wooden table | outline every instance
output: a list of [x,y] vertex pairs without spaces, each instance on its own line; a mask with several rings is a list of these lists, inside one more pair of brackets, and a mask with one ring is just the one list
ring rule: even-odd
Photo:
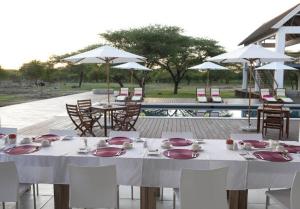
[[[286,107],[283,107],[282,109],[284,116],[286,119],[286,133],[288,139],[289,136],[289,126],[290,112],[290,108]],[[263,111],[263,107],[261,106],[257,108],[257,133],[261,132],[260,131],[260,128],[261,114]]]
[[123,110],[125,110],[126,106],[118,105],[113,105],[109,106],[105,105],[96,105],[91,107],[93,108],[93,109],[100,112],[103,112],[104,116],[104,134],[106,138],[107,136],[107,128],[108,130],[107,120],[110,119],[111,123],[110,127],[113,127],[113,122],[112,115],[114,111]]

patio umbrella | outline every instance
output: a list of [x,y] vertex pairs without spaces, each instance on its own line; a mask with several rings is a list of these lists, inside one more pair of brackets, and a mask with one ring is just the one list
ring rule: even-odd
[[250,85],[249,94],[248,115],[248,127],[242,129],[246,130],[254,130],[251,127],[250,115],[251,113],[251,84],[252,74],[255,67],[255,62],[277,62],[288,61],[292,60],[292,58],[283,54],[271,51],[260,46],[255,44],[251,44],[249,45],[231,52],[225,53],[208,59],[209,61],[213,61],[221,63],[248,63],[249,65],[249,87]]
[[142,62],[145,58],[141,56],[130,53],[110,46],[104,45],[106,46],[99,47],[95,49],[75,55],[64,59],[65,60],[70,62],[79,64],[86,63],[104,63],[105,65],[107,77],[107,94],[108,104],[110,104],[109,87],[110,89],[109,72],[109,68],[110,64],[117,63],[132,62]]
[[112,67],[114,68],[123,69],[127,69],[131,71],[131,86],[133,82],[133,72],[134,70],[141,71],[150,71],[152,70],[142,65],[135,62],[129,62],[127,63],[115,66]]
[[278,69],[287,70],[299,70],[297,69],[292,67],[284,64],[280,62],[273,62],[268,64],[267,64],[257,68],[254,69],[257,70],[274,70]]
[[197,70],[202,71],[207,71],[207,88],[209,85],[209,71],[212,70],[228,70],[228,68],[226,68],[220,65],[214,64],[216,63],[208,62],[204,62],[204,63],[188,68],[189,69]]

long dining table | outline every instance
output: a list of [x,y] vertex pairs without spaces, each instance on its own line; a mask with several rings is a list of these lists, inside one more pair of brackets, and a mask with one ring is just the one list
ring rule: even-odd
[[[212,169],[222,167],[229,167],[226,189],[229,191],[229,209],[247,209],[247,193],[248,189],[272,188],[283,188],[291,186],[295,172],[300,171],[300,154],[291,154],[293,160],[288,162],[272,162],[256,159],[249,160],[242,155],[245,151],[242,150],[234,151],[226,149],[225,140],[204,140],[200,143],[202,150],[197,158],[187,160],[171,159],[161,154],[164,150],[160,147],[164,139],[156,138],[142,138],[147,142],[148,148],[144,147],[144,143],[134,141],[132,149],[128,149],[124,155],[113,157],[101,157],[95,156],[90,152],[86,154],[82,154],[78,153],[79,148],[85,146],[83,139],[87,139],[87,143],[90,150],[95,150],[100,139],[108,139],[99,137],[75,137],[71,140],[60,140],[53,142],[50,147],[42,147],[39,151],[23,155],[13,155],[0,152],[0,162],[11,161],[15,162],[18,170],[20,182],[25,183],[42,183],[54,185],[54,191],[55,209],[65,209],[69,208],[68,169],[68,165],[89,166],[115,165],[117,170],[117,180],[119,185],[126,185],[137,186],[141,188],[141,209],[155,209],[155,196],[158,187],[179,188],[181,169],[197,169],[195,170]],[[159,150],[159,155],[148,155],[149,148]],[[295,145],[299,145],[299,142],[284,142]],[[19,141],[25,136],[18,136]],[[246,152],[251,155],[251,150]]]

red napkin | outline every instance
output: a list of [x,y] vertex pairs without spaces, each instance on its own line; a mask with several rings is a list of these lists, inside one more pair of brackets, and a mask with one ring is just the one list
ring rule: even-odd
[[177,146],[188,146],[192,144],[193,142],[190,140],[182,138],[171,138],[167,140],[163,140],[166,141],[168,141],[172,144],[170,145]]
[[132,143],[133,142],[132,139],[130,139],[126,137],[114,137],[108,140],[108,142],[109,144],[114,145],[123,145],[124,142],[127,142]]
[[195,158],[199,156],[199,152],[195,152],[191,150],[187,149],[169,149],[171,150],[166,150],[163,152],[164,156],[169,157],[167,158],[178,159],[191,159]]
[[263,151],[256,151],[258,152],[254,152],[253,154],[256,158],[268,161],[277,162],[287,162],[292,160],[292,157],[288,155],[284,156],[281,152]]
[[5,137],[7,135],[5,134],[0,133],[0,139]]
[[295,153],[300,152],[300,146],[294,145],[290,145],[282,143],[280,144],[285,147],[286,151],[287,149],[289,153]]
[[16,155],[27,154],[35,152],[39,150],[39,146],[31,145],[21,145],[23,146],[19,146],[11,148],[5,150],[5,153],[13,155]]
[[92,154],[96,156],[105,157],[110,157],[122,155],[126,153],[126,150],[121,148],[115,147],[106,147],[102,148],[99,148],[93,151]]
[[38,137],[33,140],[35,142],[42,142],[43,140],[47,140],[51,142],[56,141],[60,139],[60,136],[53,134],[44,134],[46,135],[42,135]]

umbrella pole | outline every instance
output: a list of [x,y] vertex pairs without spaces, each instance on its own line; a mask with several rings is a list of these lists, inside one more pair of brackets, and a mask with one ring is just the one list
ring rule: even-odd
[[131,87],[133,87],[133,70],[131,70]]
[[248,112],[248,126],[251,127],[251,122],[250,118],[251,112],[251,96],[252,92],[251,89],[252,77],[253,63],[254,62],[250,61],[249,76],[250,77],[249,80],[249,90],[248,94],[249,93],[248,97],[249,97]]
[[206,88],[210,87],[209,86],[209,70],[207,70],[207,75]]
[[110,96],[109,93],[110,83],[109,79],[110,81],[109,76],[109,62],[110,61],[106,60],[106,66],[105,64],[106,68],[107,80],[107,97],[108,105],[110,105]]

